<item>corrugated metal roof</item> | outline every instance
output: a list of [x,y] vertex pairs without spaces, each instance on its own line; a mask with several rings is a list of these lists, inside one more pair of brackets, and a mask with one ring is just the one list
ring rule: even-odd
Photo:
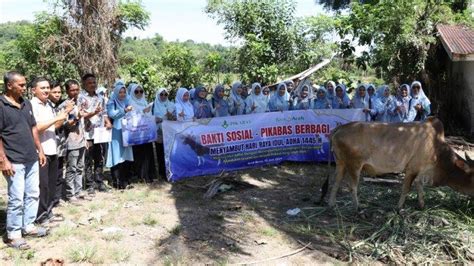
[[474,30],[468,27],[460,25],[438,25],[437,27],[440,37],[449,53],[456,55],[467,55],[474,54]]

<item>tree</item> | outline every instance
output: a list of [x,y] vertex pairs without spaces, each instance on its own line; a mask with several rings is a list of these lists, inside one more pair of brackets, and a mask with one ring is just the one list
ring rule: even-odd
[[152,62],[148,59],[144,58],[139,58],[132,64],[127,66],[129,76],[129,80],[136,83],[140,84],[145,91],[149,102],[155,98],[156,88],[165,84],[163,82],[164,78],[160,74],[156,66],[154,66]]
[[220,83],[219,74],[222,70],[223,63],[223,59],[219,52],[209,52],[205,59],[204,66],[204,78],[206,82],[211,83],[215,82]]
[[[264,83],[268,83],[276,81],[279,75],[298,71],[306,68],[319,61],[321,56],[327,56],[326,41],[310,33],[311,22],[306,23],[294,15],[296,2],[292,0],[261,1],[255,0],[209,0],[205,11],[211,16],[216,19],[219,24],[223,25],[226,32],[226,39],[243,42],[238,52],[238,69],[242,74],[243,79],[250,82],[257,81]],[[328,30],[330,26],[323,29]]]
[[142,29],[147,25],[149,18],[149,13],[144,10],[139,1],[76,0],[56,0],[56,9],[50,13],[42,13],[36,17],[34,25],[25,27],[17,41],[18,49],[21,54],[21,60],[12,62],[14,66],[28,74],[49,74],[56,79],[63,79],[67,77],[82,75],[88,72],[96,73],[101,80],[112,84],[117,76],[119,61],[118,53],[121,42],[121,35],[129,28],[133,27]]
[[161,63],[162,63],[165,80],[166,85],[173,88],[184,87],[190,88],[198,85],[202,72],[197,63],[196,62],[196,58],[190,49],[181,44],[168,44],[162,54],[160,58]]
[[[463,22],[472,25],[473,18],[465,15],[465,10],[459,10],[459,3],[464,1],[432,1],[416,0],[414,1],[368,1],[364,4],[355,2],[350,5],[350,11],[348,15],[340,17],[337,23],[337,29],[340,35],[344,40],[341,44],[346,57],[351,57],[355,48],[348,43],[355,42],[359,45],[368,46],[368,52],[358,59],[358,64],[362,66],[369,64],[377,68],[386,81],[393,81],[398,84],[403,81],[410,80],[423,76],[430,49],[437,44],[436,25],[443,23]],[[460,5],[462,9],[467,5]]]

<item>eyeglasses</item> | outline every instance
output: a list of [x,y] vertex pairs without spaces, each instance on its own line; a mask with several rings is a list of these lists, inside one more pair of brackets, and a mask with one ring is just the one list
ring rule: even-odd
[[142,90],[135,90],[134,93],[137,94],[142,94],[145,92]]
[[168,93],[160,93],[160,96],[168,96]]

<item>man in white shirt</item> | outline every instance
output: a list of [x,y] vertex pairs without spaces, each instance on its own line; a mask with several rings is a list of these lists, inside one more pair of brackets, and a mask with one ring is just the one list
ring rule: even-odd
[[32,92],[34,96],[31,101],[34,116],[37,123],[37,127],[42,148],[46,157],[46,164],[40,168],[39,174],[40,178],[39,187],[40,185],[40,197],[37,217],[36,221],[39,223],[47,223],[53,216],[52,212],[53,202],[56,190],[56,186],[58,166],[57,148],[55,128],[60,127],[67,117],[68,112],[66,111],[60,113],[56,116],[52,107],[48,102],[48,98],[50,90],[50,83],[46,78],[38,77],[31,82]]

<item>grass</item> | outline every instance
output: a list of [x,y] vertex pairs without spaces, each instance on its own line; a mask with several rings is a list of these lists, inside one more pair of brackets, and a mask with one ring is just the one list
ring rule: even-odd
[[260,233],[263,235],[269,237],[276,237],[278,235],[278,231],[273,228],[270,227],[266,227],[262,229],[261,228]]
[[112,260],[113,262],[120,263],[126,262],[130,259],[131,255],[131,253],[129,250],[125,250],[120,248],[112,248],[108,253],[108,258]]
[[53,230],[52,231],[51,235],[48,238],[49,241],[53,242],[64,239],[70,236],[76,235],[77,233],[76,228],[73,227],[67,224],[61,224],[61,225]]
[[68,256],[71,261],[77,263],[92,263],[94,264],[101,263],[104,261],[98,255],[98,250],[96,245],[84,245],[80,244],[82,245],[76,245],[71,248],[68,253]]
[[150,226],[153,226],[158,224],[158,221],[153,215],[149,214],[143,218],[143,224]]
[[[345,254],[346,260],[364,262],[376,260],[385,263],[403,264],[408,263],[460,263],[467,264],[472,263],[472,249],[474,238],[474,205],[471,200],[448,189],[425,189],[425,197],[426,207],[422,210],[413,208],[417,203],[413,193],[407,201],[404,212],[399,213],[395,208],[399,195],[399,190],[390,190],[385,186],[366,184],[360,187],[359,195],[365,206],[361,212],[354,213],[349,193],[341,193],[338,197],[338,207],[333,211],[323,207],[314,207],[302,208],[302,214],[301,219],[287,221],[286,225],[289,230],[301,235],[309,237],[316,235],[321,235],[326,237]],[[323,216],[331,216],[331,221],[324,223],[318,217]]]
[[7,258],[13,260],[15,265],[22,265],[31,264],[36,255],[36,253],[33,249],[22,251],[23,250],[18,250],[11,248],[9,248],[5,250],[6,252]]
[[170,233],[176,236],[177,236],[181,233],[182,229],[182,225],[180,224],[179,224],[175,226],[170,230]]
[[123,239],[123,234],[119,232],[116,233],[104,234],[101,238],[108,242],[117,242]]

